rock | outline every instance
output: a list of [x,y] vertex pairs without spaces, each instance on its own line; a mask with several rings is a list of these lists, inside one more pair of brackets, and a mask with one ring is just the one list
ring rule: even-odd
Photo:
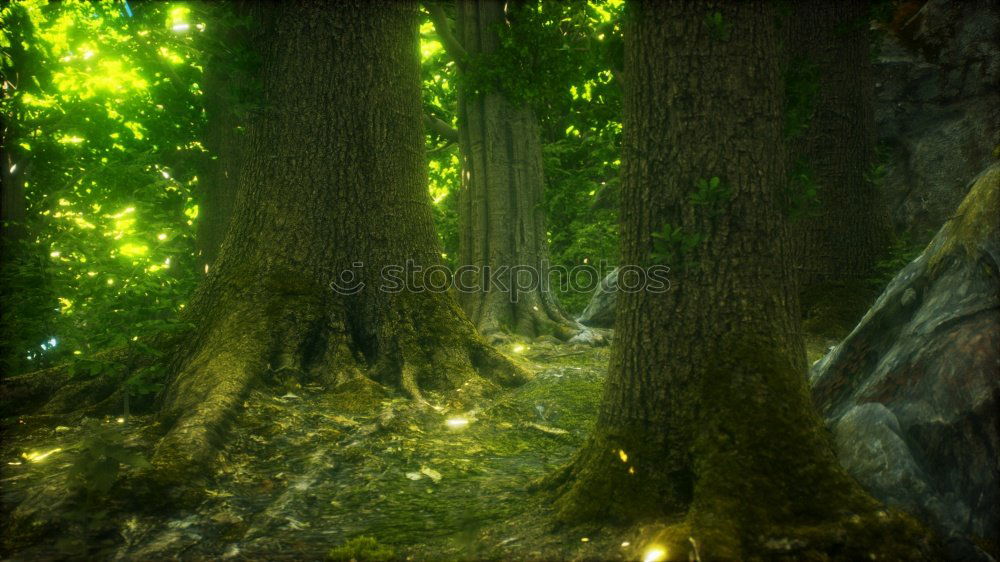
[[591,298],[590,302],[577,321],[587,326],[603,328],[613,328],[615,312],[618,290],[617,286],[618,276],[618,268],[614,268],[601,282]]
[[875,64],[876,98],[876,129],[880,144],[887,149],[886,175],[884,179],[884,193],[896,231],[908,234],[911,241],[924,245],[963,198],[969,181],[995,158],[994,152],[1000,143],[1000,10],[996,3],[983,1],[955,2],[948,0],[929,0],[906,24],[885,37]]
[[847,338],[813,366],[810,375],[815,403],[832,427],[839,457],[846,468],[878,498],[908,510],[952,538],[956,553],[976,548],[963,537],[976,535],[996,544],[1000,536],[1000,434],[1000,414],[1000,232],[1000,164],[995,164],[977,177],[961,206],[919,257],[901,270]]

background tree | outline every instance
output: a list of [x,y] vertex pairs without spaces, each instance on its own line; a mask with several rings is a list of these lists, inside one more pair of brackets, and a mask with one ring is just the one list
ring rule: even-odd
[[782,82],[773,8],[766,2],[637,2],[630,5],[626,22],[622,218],[622,259],[628,265],[670,264],[673,288],[666,293],[626,292],[620,296],[615,345],[596,429],[573,463],[548,481],[558,487],[557,507],[562,520],[608,518],[621,522],[672,520],[651,536],[676,558],[742,559],[764,550],[767,539],[779,536],[804,540],[804,550],[828,551],[837,543],[849,557],[896,544],[887,535],[882,545],[860,544],[847,514],[854,514],[868,526],[876,522],[875,503],[839,468],[808,395],[786,212],[786,164],[782,150]]
[[[411,263],[425,267],[439,264],[439,253],[427,196],[416,38],[416,5],[402,3],[298,1],[257,7],[264,10],[270,41],[260,43],[264,117],[251,122],[246,157],[230,226],[215,265],[187,308],[196,327],[163,396],[161,415],[167,433],[157,446],[153,461],[168,480],[205,464],[254,381],[264,375],[318,379],[345,396],[345,407],[366,408],[363,396],[393,386],[419,400],[425,391],[463,388],[465,396],[496,383],[511,384],[523,380],[523,372],[483,342],[449,293],[425,291],[420,275],[403,291],[384,290],[379,278],[383,267]],[[330,289],[342,272],[353,270],[366,285],[350,295]],[[309,72],[302,72],[302,61],[309,61]]]
[[795,239],[800,245],[796,254],[806,316],[820,316],[809,322],[832,321],[834,329],[846,333],[869,306],[880,287],[869,287],[879,260],[883,258],[892,240],[887,208],[879,190],[874,115],[874,82],[869,37],[870,3],[860,0],[833,3],[812,1],[794,3],[787,19],[788,32],[785,39],[789,67],[787,85],[792,103],[785,133],[791,137],[793,189],[803,198],[804,213],[795,225]]
[[[542,196],[545,183],[540,128],[534,109],[523,99],[511,98],[512,88],[497,87],[512,73],[509,65],[497,64],[508,54],[503,52],[504,43],[516,49],[527,49],[527,45],[513,45],[512,34],[504,31],[513,26],[529,11],[517,5],[494,0],[461,0],[457,2],[456,27],[453,34],[441,4],[427,4],[439,36],[458,67],[460,79],[458,95],[458,139],[461,152],[462,186],[458,204],[459,232],[458,264],[494,268],[526,268],[538,277],[548,263],[548,245]],[[512,287],[520,282],[516,274],[503,276],[503,282],[510,290],[476,279],[475,290],[462,292],[459,297],[463,307],[483,335],[493,337],[507,331],[530,337],[553,333],[564,340],[580,330],[579,326],[566,315],[550,290],[537,281],[531,289],[520,291]]]
[[[569,271],[578,266],[612,268],[617,262],[617,200],[620,145],[620,87],[613,75],[621,65],[621,36],[618,21],[622,0],[561,2],[549,1],[508,3],[509,24],[497,28],[500,44],[491,56],[481,56],[478,67],[487,78],[471,79],[473,87],[510,93],[507,98],[526,102],[539,125],[545,183],[542,205],[545,217],[548,252],[553,265]],[[465,83],[468,73],[458,73],[429,17],[421,29],[424,77],[424,104],[428,119],[431,190],[447,263],[456,268],[459,254],[459,200],[462,193],[460,163],[457,147],[458,131],[454,128],[459,83]],[[581,274],[579,288],[554,283],[549,289],[568,313],[582,312],[594,287],[587,287],[588,276]],[[439,21],[446,17],[433,7]]]

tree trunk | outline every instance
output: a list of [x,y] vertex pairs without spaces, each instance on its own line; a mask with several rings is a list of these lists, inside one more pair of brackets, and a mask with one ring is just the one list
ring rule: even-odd
[[[848,514],[855,513],[872,525],[876,506],[839,467],[808,395],[785,205],[786,162],[783,151],[782,84],[772,5],[762,2],[633,2],[626,24],[622,206],[622,263],[642,267],[663,259],[672,269],[668,292],[626,291],[619,295],[617,328],[609,374],[595,430],[572,464],[548,480],[560,492],[556,505],[563,520],[611,518],[620,522],[659,520],[670,524],[652,527],[650,541],[663,545],[673,559],[738,560],[765,551],[776,536],[804,541],[805,549],[823,551],[837,543]],[[701,180],[717,177],[722,189],[701,205],[691,199]],[[668,224],[681,233],[659,245],[653,236]]]
[[[530,337],[549,334],[566,340],[583,328],[567,317],[542,278],[548,264],[548,246],[542,197],[544,178],[540,131],[534,111],[526,104],[513,104],[500,90],[476,95],[460,85],[458,100],[459,122],[459,141],[462,163],[462,183],[459,202],[460,238],[459,265],[480,268],[487,266],[493,271],[511,271],[510,275],[499,275],[500,284],[483,282],[483,277],[465,276],[460,280],[470,282],[460,293],[460,303],[483,336],[494,337],[508,332]],[[504,2],[496,0],[459,0],[456,39],[467,55],[465,65],[481,64],[474,59],[496,52],[500,45],[500,27],[506,25]],[[460,72],[483,71],[460,64]]]
[[[358,392],[381,394],[385,387],[397,387],[418,400],[426,390],[445,391],[464,386],[462,395],[523,380],[525,373],[484,343],[449,293],[420,290],[423,285],[397,292],[387,291],[380,278],[383,266],[412,264],[425,267],[440,263],[426,183],[415,4],[359,1],[335,3],[303,1],[259,5],[272,25],[269,40],[261,43],[263,115],[250,124],[248,144],[231,223],[215,265],[191,301],[189,317],[197,326],[163,395],[161,417],[167,432],[152,457],[162,479],[176,481],[200,470],[210,458],[253,383],[263,374],[319,380],[335,392],[349,393],[344,403],[361,408],[368,404]],[[353,271],[364,288],[334,290],[345,271]]]
[[[873,277],[876,264],[888,247],[891,235],[887,209],[877,186],[868,177],[876,162],[876,139],[874,123],[874,83],[868,35],[869,3],[859,0],[832,2],[812,0],[794,4],[787,47],[794,63],[814,65],[818,82],[811,117],[803,134],[794,141],[793,157],[801,160],[811,172],[819,201],[818,211],[796,224],[795,237],[800,243],[798,258],[802,288],[810,304],[814,294],[836,285],[856,285]],[[864,302],[856,315],[860,316],[870,303]]]

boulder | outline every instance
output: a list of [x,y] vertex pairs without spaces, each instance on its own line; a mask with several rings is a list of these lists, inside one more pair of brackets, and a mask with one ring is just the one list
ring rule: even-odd
[[980,537],[995,545],[1000,537],[1000,409],[1000,211],[1000,164],[994,164],[975,179],[967,197],[918,258],[901,270],[850,334],[812,367],[810,377],[815,404],[831,425],[840,461],[871,493],[888,504],[908,510],[952,539],[956,556],[978,559],[969,552],[981,552],[963,537]]
[[587,326],[602,328],[613,328],[615,316],[615,309],[618,291],[618,268],[614,268],[599,284],[587,306],[577,321]]
[[985,1],[928,0],[914,15],[906,14],[883,39],[875,63],[876,129],[880,144],[886,151],[884,191],[891,217],[897,232],[904,233],[916,244],[926,244],[965,196],[968,182],[995,158],[1000,141],[1000,3]]

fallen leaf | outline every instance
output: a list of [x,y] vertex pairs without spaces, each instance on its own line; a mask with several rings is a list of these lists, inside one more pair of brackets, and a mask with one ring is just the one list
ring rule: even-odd
[[442,477],[441,473],[431,468],[427,467],[421,467],[420,473],[429,477],[432,481],[436,483],[440,481]]

